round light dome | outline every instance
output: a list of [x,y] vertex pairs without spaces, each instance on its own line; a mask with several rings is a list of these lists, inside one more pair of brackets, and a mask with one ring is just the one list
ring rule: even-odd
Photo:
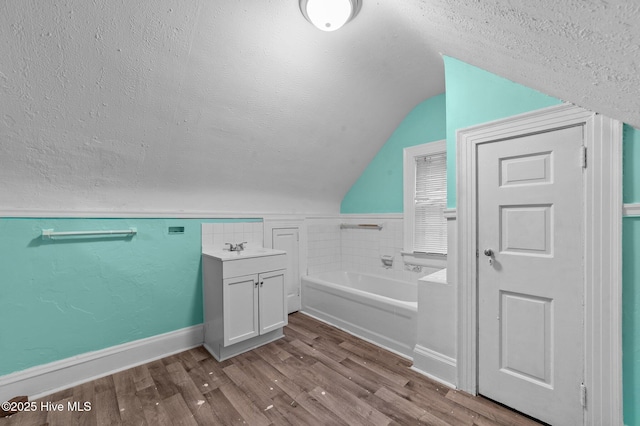
[[355,17],[359,10],[361,5],[361,0],[300,0],[300,8],[306,19],[319,29],[325,31],[334,31],[338,29]]

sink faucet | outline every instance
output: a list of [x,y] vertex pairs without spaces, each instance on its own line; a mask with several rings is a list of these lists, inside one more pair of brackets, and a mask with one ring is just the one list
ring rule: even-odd
[[229,243],[225,243],[225,245],[229,245],[229,251],[237,251],[239,252],[244,250],[244,245],[248,243],[246,242],[242,242],[240,243],[235,244]]

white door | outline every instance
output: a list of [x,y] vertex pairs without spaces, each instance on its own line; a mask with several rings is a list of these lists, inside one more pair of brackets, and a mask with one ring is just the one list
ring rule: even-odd
[[287,325],[288,321],[285,291],[286,293],[285,280],[287,275],[284,270],[281,270],[272,272],[259,274],[259,312],[260,334],[264,334]]
[[272,231],[272,248],[287,251],[287,281],[286,285],[287,303],[287,312],[291,313],[299,310],[301,306],[300,287],[299,260],[299,228],[274,228]]
[[583,170],[581,159],[583,140],[583,128],[578,126],[478,145],[477,163],[478,244],[478,393],[553,425],[579,425],[583,424],[582,387],[584,366],[583,295]]

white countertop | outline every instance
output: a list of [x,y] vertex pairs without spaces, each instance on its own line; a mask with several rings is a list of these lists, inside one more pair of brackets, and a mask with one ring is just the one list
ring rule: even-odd
[[239,260],[243,259],[267,256],[280,255],[286,254],[286,251],[267,248],[250,248],[240,251],[236,251],[222,250],[218,248],[214,248],[202,247],[202,255],[208,256],[223,261]]

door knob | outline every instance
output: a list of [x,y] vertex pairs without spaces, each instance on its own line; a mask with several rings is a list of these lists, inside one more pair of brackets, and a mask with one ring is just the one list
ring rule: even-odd
[[489,257],[489,264],[490,266],[493,265],[493,257],[494,253],[492,249],[485,249],[484,251],[484,255],[488,257]]

